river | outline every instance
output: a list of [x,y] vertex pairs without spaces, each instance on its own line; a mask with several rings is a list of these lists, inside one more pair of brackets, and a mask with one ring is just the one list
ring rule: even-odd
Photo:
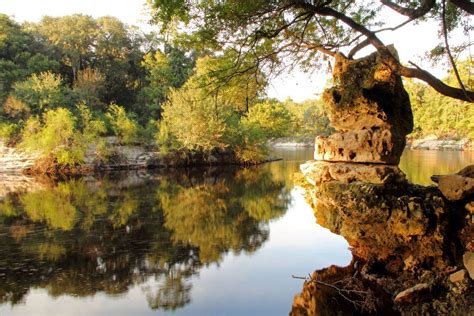
[[[334,264],[344,266],[351,262],[351,254],[345,239],[316,224],[311,208],[305,201],[299,188],[294,186],[293,180],[300,164],[312,157],[311,149],[275,150],[284,160],[248,169],[224,168],[171,171],[166,174],[138,172],[72,179],[58,183],[45,179],[19,193],[11,193],[0,200],[0,315],[267,315],[286,315],[290,310],[294,295],[301,291],[302,281],[291,276],[306,276],[313,271]],[[454,172],[474,161],[474,152],[406,151],[400,165],[412,182],[429,185],[431,174]]]

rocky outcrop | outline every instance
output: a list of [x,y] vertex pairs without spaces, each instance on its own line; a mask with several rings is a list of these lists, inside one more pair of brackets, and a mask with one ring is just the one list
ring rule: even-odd
[[19,170],[24,170],[33,166],[38,159],[39,155],[34,153],[27,153],[17,149],[6,146],[2,140],[0,140],[0,173],[6,173],[15,172]]
[[[352,307],[356,314],[397,314],[408,315],[428,313],[435,314],[445,314],[449,311],[455,314],[469,315],[474,312],[474,290],[472,282],[466,277],[474,263],[472,248],[472,216],[464,206],[472,201],[468,197],[463,201],[450,202],[436,186],[424,187],[411,184],[404,180],[402,172],[395,166],[321,162],[310,162],[300,167],[306,179],[306,197],[314,209],[316,219],[319,224],[344,237],[350,245],[355,260],[350,267],[339,268],[337,277],[327,275],[327,269],[316,271],[305,283],[302,293],[295,298],[291,315],[317,315],[324,306],[315,303],[323,300],[338,300],[338,304],[331,305],[335,315],[338,311],[345,315],[346,309]],[[471,170],[467,168],[456,175],[469,175]],[[381,302],[377,297],[390,297],[390,302]],[[328,287],[333,290],[328,295]]]
[[350,183],[359,181],[376,184],[401,183],[406,182],[405,174],[396,166],[388,165],[380,165],[376,164],[372,165],[365,164],[343,163],[345,162],[337,163],[318,161],[310,161],[301,165],[300,169],[308,182],[313,185],[318,185],[327,182],[336,181],[342,183]]
[[[345,238],[350,244],[354,259],[349,267],[332,269],[338,273],[329,273],[331,268],[316,271],[305,283],[302,293],[295,298],[291,315],[316,315],[327,310],[332,310],[331,314],[346,314],[347,304],[354,312],[349,314],[400,314],[404,315],[445,314],[449,311],[462,315],[474,314],[474,288],[458,275],[451,277],[458,282],[450,282],[450,275],[464,265],[468,272],[472,265],[470,254],[474,248],[471,209],[474,168],[467,168],[454,175],[433,177],[439,182],[439,188],[418,186],[409,183],[397,165],[405,145],[405,136],[413,130],[413,119],[407,94],[399,77],[384,64],[378,54],[374,54],[358,60],[348,60],[341,55],[337,56],[333,74],[335,86],[324,91],[323,100],[332,125],[338,132],[326,138],[316,137],[314,160],[300,167],[305,180],[306,197],[312,206],[318,223]],[[322,298],[339,302],[337,304],[321,304]],[[389,297],[389,302],[381,302],[377,297]],[[461,256],[466,252],[463,264]]]
[[329,161],[347,161],[369,163],[397,164],[405,146],[405,136],[413,130],[413,119],[408,95],[404,88],[400,77],[393,72],[383,61],[377,52],[364,58],[356,60],[350,60],[341,55],[337,55],[333,72],[333,80],[335,84],[332,88],[325,90],[323,94],[324,107],[329,117],[331,124],[338,132],[328,137],[317,137],[315,147],[315,159]]
[[[61,174],[66,175],[81,175],[91,173],[95,171],[134,170],[175,167],[231,165],[242,165],[234,152],[223,150],[216,151],[211,153],[194,153],[176,152],[164,154],[158,151],[156,147],[150,146],[126,145],[121,144],[113,137],[106,138],[107,144],[107,157],[101,156],[93,145],[89,146],[84,159],[84,163],[76,166],[59,166],[53,161],[45,159],[41,159],[39,154],[34,154],[26,153],[14,148],[7,147],[0,142],[0,174],[5,173],[49,174],[54,175]],[[269,158],[253,164],[279,160],[270,156]]]
[[465,151],[474,150],[474,142],[466,138],[460,140],[442,139],[438,139],[438,136],[432,135],[424,138],[411,141],[407,145],[408,148],[418,150],[432,150],[461,151]]
[[474,165],[470,165],[463,169],[457,173],[448,175],[435,175],[430,178],[438,184],[440,190],[447,199],[453,201],[457,201],[474,195]]

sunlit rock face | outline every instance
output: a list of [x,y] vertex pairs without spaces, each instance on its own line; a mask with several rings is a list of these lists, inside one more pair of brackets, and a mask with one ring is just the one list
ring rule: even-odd
[[463,169],[457,173],[448,175],[438,175],[432,176],[432,180],[438,183],[440,190],[446,198],[452,201],[457,201],[474,195],[474,165],[470,165]]
[[314,159],[329,161],[348,161],[368,163],[376,163],[397,164],[405,146],[405,136],[413,130],[413,119],[408,95],[403,86],[401,78],[388,68],[378,54],[374,53],[364,58],[356,60],[350,60],[341,55],[337,55],[333,72],[334,86],[323,93],[324,106],[332,125],[338,132],[328,137],[316,137]]

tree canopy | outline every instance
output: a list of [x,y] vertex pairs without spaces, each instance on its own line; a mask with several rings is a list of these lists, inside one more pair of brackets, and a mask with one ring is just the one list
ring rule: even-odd
[[[227,0],[182,0],[178,1],[158,0],[148,0],[154,11],[154,21],[162,25],[164,30],[172,28],[182,31],[181,40],[190,41],[211,47],[215,50],[233,50],[238,53],[235,59],[235,69],[241,69],[241,61],[253,57],[255,67],[259,67],[268,71],[276,71],[284,66],[298,64],[304,67],[312,67],[336,54],[343,54],[352,59],[362,47],[371,46],[380,52],[386,63],[401,76],[419,79],[427,83],[441,94],[465,101],[474,102],[474,92],[467,89],[458,75],[455,84],[447,84],[413,63],[408,66],[401,63],[398,58],[380,38],[378,33],[386,31],[394,31],[412,22],[431,20],[440,26],[438,30],[441,40],[431,51],[431,57],[447,56],[453,70],[457,73],[455,56],[469,48],[472,44],[467,36],[463,42],[452,48],[449,44],[449,37],[451,32],[461,29],[466,35],[474,28],[470,23],[471,16],[474,12],[474,4],[468,0],[418,0],[414,1],[398,0],[363,1],[317,0],[255,0],[249,1]],[[405,21],[397,25],[388,25],[384,14],[387,10],[405,17]]]

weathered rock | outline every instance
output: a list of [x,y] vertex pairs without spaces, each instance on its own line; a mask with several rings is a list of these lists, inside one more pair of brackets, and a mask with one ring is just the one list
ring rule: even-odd
[[472,201],[470,202],[465,205],[465,209],[472,214],[474,214],[474,201]]
[[463,256],[463,262],[464,266],[468,272],[470,277],[470,278],[474,280],[474,252],[466,252]]
[[39,153],[27,153],[17,149],[6,146],[2,140],[0,140],[0,173],[9,173],[24,170],[28,168],[33,166],[39,157]]
[[428,137],[421,139],[415,140],[406,146],[412,149],[421,150],[452,150],[457,151],[470,150],[470,140],[466,138],[459,140],[451,140],[439,139],[435,136],[430,136],[432,137]]
[[397,294],[395,298],[395,302],[401,303],[402,302],[414,302],[419,300],[426,296],[429,292],[430,288],[429,284],[425,283],[420,283]]
[[434,182],[437,182],[440,190],[447,199],[453,201],[461,200],[465,198],[474,194],[474,165],[471,165],[454,174],[446,175],[435,175],[431,177]]
[[328,137],[317,137],[315,141],[315,150],[314,157],[316,160],[335,161],[333,162],[344,161],[367,163],[398,164],[401,155],[405,145],[405,140],[404,135],[402,138],[394,136],[390,130],[384,129],[366,129],[335,133]]
[[373,164],[347,163],[335,163],[323,161],[310,161],[301,165],[300,169],[307,181],[313,185],[318,185],[326,182],[337,181],[343,183],[360,182],[378,184],[401,183],[406,181],[405,175],[397,166]]
[[352,161],[357,162],[397,164],[405,146],[405,136],[413,130],[413,119],[408,95],[404,88],[400,77],[393,72],[383,61],[377,52],[364,58],[356,60],[350,60],[341,55],[337,55],[333,73],[334,86],[323,93],[324,106],[332,125],[338,132],[326,138],[320,137],[316,138],[315,159],[333,161]]
[[450,282],[455,283],[461,282],[465,280],[467,276],[466,270],[462,269],[456,272],[451,274],[449,277]]
[[[352,251],[354,255],[365,260],[391,260],[400,262],[394,269],[408,269],[416,263],[432,262],[429,264],[440,269],[445,269],[447,260],[445,256],[446,240],[443,225],[437,226],[434,230],[430,223],[443,223],[446,219],[447,206],[436,187],[425,188],[403,184],[395,185],[372,184],[356,182],[347,184],[333,181],[324,183],[310,189],[307,193],[315,212],[316,219],[319,224],[344,237],[352,247]],[[402,263],[407,260],[407,267]],[[412,256],[410,264],[407,259]]]

